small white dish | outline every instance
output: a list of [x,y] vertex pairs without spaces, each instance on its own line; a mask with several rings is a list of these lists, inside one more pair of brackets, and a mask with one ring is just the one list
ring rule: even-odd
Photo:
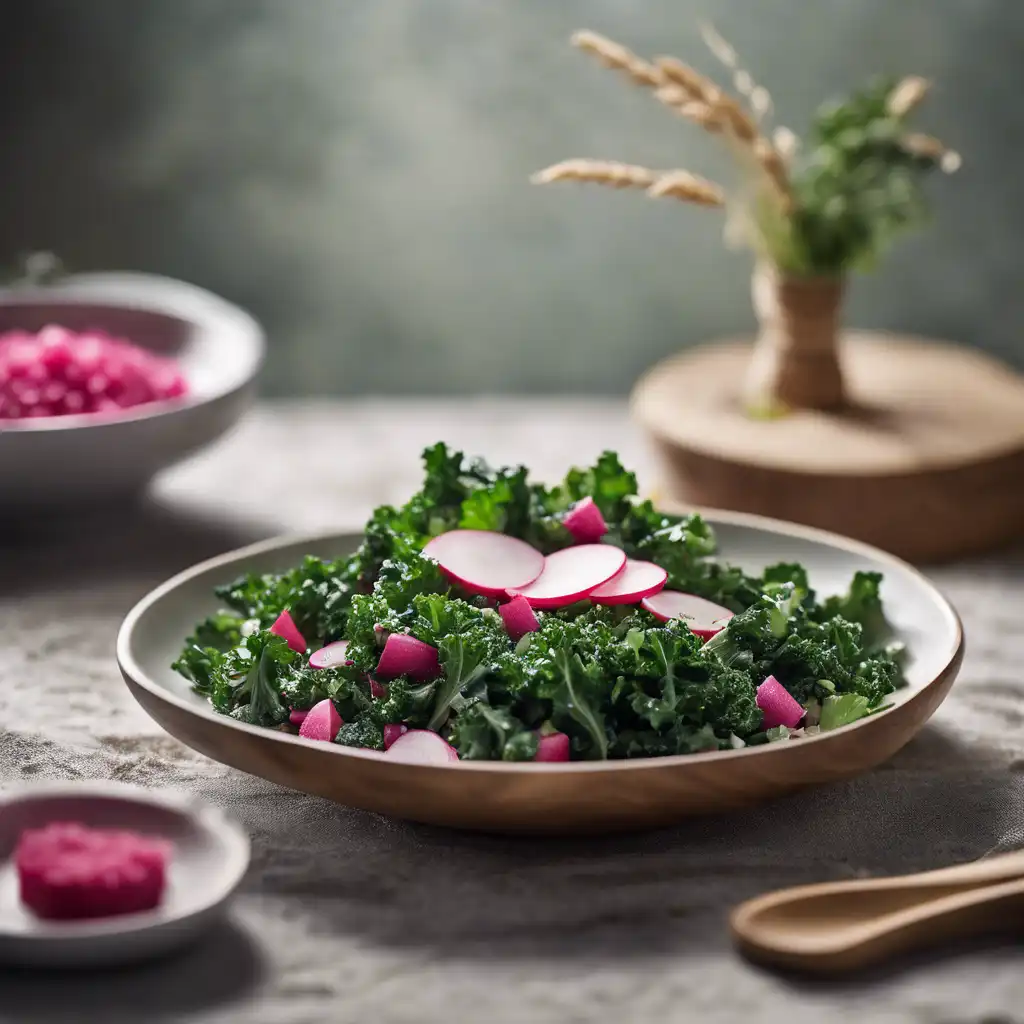
[[[0,964],[56,968],[114,966],[149,959],[184,946],[221,919],[248,866],[250,846],[247,834],[216,808],[185,796],[147,790],[112,782],[89,782],[26,787],[0,796]],[[168,883],[161,905],[154,911],[74,922],[49,922],[38,919],[20,903],[13,852],[22,831],[55,821],[76,821],[95,828],[127,829],[171,840],[174,848],[168,872]]]
[[53,323],[75,330],[101,329],[164,355],[173,355],[182,367],[190,391],[182,401],[142,405],[114,419],[70,415],[0,424],[0,512],[79,507],[81,503],[120,499],[141,492],[155,474],[212,442],[233,426],[251,402],[266,345],[262,329],[248,313],[199,287],[169,278],[135,273],[99,273],[69,276],[47,285],[20,285],[0,290],[0,332],[16,329],[35,331]]

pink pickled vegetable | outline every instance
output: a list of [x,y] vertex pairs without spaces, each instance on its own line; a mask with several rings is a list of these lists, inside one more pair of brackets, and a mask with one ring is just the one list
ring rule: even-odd
[[383,739],[385,751],[389,750],[392,745],[403,735],[408,731],[408,727],[403,724],[388,724],[383,727]]
[[75,332],[60,326],[50,325],[35,333],[13,330],[0,334],[0,420],[20,420],[76,414],[121,415],[126,410],[152,402],[179,398],[186,394],[187,385],[175,360],[99,331]]
[[442,764],[459,761],[457,751],[436,733],[430,730],[414,729],[406,732],[393,741],[386,755],[394,760],[419,764]]
[[592,497],[588,496],[577,502],[566,515],[563,521],[564,525],[577,542],[584,543],[592,543],[597,541],[608,532],[608,527],[599,508],[594,502]]
[[582,544],[551,553],[546,559],[540,576],[527,586],[508,591],[511,596],[522,595],[533,608],[556,608],[566,606],[584,598],[618,573],[627,561],[623,551],[610,545],[598,544]]
[[432,539],[423,549],[424,555],[437,561],[445,575],[473,593],[494,597],[504,596],[508,590],[522,587],[536,579],[544,567],[544,556],[524,541],[500,533],[476,530],[453,530]]
[[38,917],[49,920],[86,919],[141,912],[157,908],[162,898],[171,846],[167,841],[130,832],[92,829],[81,824],[55,822],[38,829],[26,830],[21,834],[14,856],[19,882],[21,901]]
[[383,699],[387,697],[387,689],[382,683],[371,677],[369,681],[371,697],[379,699]]
[[698,596],[681,592],[661,590],[663,591],[643,600],[641,606],[662,621],[678,618],[686,622],[691,631],[705,640],[709,639],[724,628],[733,614],[730,610]]
[[291,711],[289,717],[290,724],[301,726],[309,714],[309,710],[300,710],[296,709]]
[[667,577],[667,572],[655,563],[629,559],[617,575],[590,593],[589,599],[594,602],[607,605],[634,604],[663,590]]
[[756,704],[764,713],[762,727],[767,730],[782,725],[792,728],[796,727],[805,714],[805,710],[776,678],[770,675],[759,686],[756,693]]
[[409,635],[393,633],[388,636],[377,667],[377,675],[386,680],[405,675],[418,682],[425,682],[435,678],[440,674],[440,666],[436,648]]
[[507,602],[499,606],[498,610],[502,618],[507,633],[513,641],[517,641],[526,634],[538,630],[540,624],[528,601],[522,595],[517,595]]
[[278,617],[270,628],[270,632],[284,638],[291,649],[299,653],[305,653],[307,645],[289,612],[286,608]]
[[566,762],[570,760],[570,741],[568,735],[560,732],[540,736],[537,752],[533,760],[537,762]]
[[330,699],[324,699],[315,705],[307,714],[300,726],[299,735],[308,739],[327,742],[333,742],[343,722],[334,705]]
[[343,664],[351,664],[345,656],[349,641],[341,640],[327,645],[311,654],[309,658],[309,667],[316,669],[324,669],[336,667]]

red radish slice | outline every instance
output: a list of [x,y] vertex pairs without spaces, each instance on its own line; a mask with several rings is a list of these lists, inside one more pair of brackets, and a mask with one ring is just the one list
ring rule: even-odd
[[315,669],[322,669],[333,668],[343,664],[352,664],[344,657],[349,641],[341,640],[327,645],[309,656],[309,667]]
[[291,710],[289,717],[290,724],[301,726],[309,714],[309,710]]
[[284,638],[291,649],[299,653],[305,653],[307,646],[305,641],[291,616],[286,608],[278,617],[270,628],[270,632]]
[[377,666],[377,675],[386,680],[402,676],[407,676],[416,681],[425,682],[435,678],[441,673],[437,649],[409,635],[393,633],[389,635]]
[[540,736],[537,753],[534,758],[534,762],[566,762],[570,760],[570,741],[568,735],[560,732]]
[[693,633],[705,640],[709,639],[724,628],[733,614],[730,610],[698,596],[681,592],[661,590],[661,592],[642,601],[641,606],[662,621],[678,618],[686,622]]
[[408,727],[403,724],[388,724],[383,727],[383,739],[385,751],[389,750],[392,745],[403,735],[408,731]]
[[544,567],[544,556],[524,541],[499,533],[475,530],[454,530],[434,538],[424,547],[422,554],[437,561],[444,574],[473,593],[494,597],[503,596],[508,590],[524,587],[539,576]]
[[373,698],[382,699],[387,698],[387,688],[375,679],[371,677],[369,682],[370,684],[370,693]]
[[330,699],[324,699],[314,706],[308,713],[300,726],[299,736],[309,739],[328,742],[333,741],[343,723],[341,718]]
[[600,510],[594,502],[592,497],[588,496],[576,503],[566,515],[563,522],[566,528],[576,541],[582,543],[592,543],[597,541],[608,532],[608,527]]
[[407,731],[392,743],[386,755],[396,761],[420,764],[442,764],[459,761],[457,751],[433,731],[417,729]]
[[586,597],[595,589],[615,576],[625,564],[626,557],[623,551],[610,545],[596,544],[584,544],[554,552],[545,559],[544,569],[538,578],[527,586],[509,592],[510,596],[521,595],[535,608],[557,608],[571,604]]
[[664,588],[668,572],[654,563],[645,561],[628,560],[616,576],[590,593],[589,599],[594,602],[607,605],[632,604],[658,593]]
[[768,676],[758,688],[756,694],[756,704],[764,713],[762,727],[767,730],[782,725],[792,728],[796,727],[805,714],[805,710],[774,676]]
[[502,618],[507,633],[513,641],[519,641],[525,634],[539,630],[540,624],[528,601],[518,594],[508,602],[499,606],[498,610]]

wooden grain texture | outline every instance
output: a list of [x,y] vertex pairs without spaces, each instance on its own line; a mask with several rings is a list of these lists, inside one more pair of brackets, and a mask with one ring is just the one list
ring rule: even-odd
[[632,395],[632,413],[651,438],[663,468],[661,497],[669,504],[732,509],[803,523],[857,538],[912,561],[933,562],[985,551],[1024,535],[1024,379],[987,356],[942,343],[863,332],[845,335],[841,351],[850,404],[840,412],[804,410],[776,420],[752,420],[741,411],[741,387],[752,352],[749,343],[731,341],[708,346],[665,361],[640,379]]
[[1020,852],[914,875],[848,880],[779,890],[743,903],[730,915],[730,930],[735,944],[750,958],[777,967],[811,973],[836,974],[860,969],[902,954],[985,933],[1024,929],[1024,853]]

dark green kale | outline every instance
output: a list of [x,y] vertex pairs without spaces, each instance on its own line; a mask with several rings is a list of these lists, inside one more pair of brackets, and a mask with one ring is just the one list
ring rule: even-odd
[[822,622],[837,616],[862,625],[865,646],[872,647],[882,644],[891,632],[884,614],[880,593],[882,578],[881,573],[857,571],[854,575],[846,595],[829,597],[822,604],[816,616]]
[[284,723],[290,710],[281,697],[281,685],[288,677],[297,656],[288,646],[284,639],[265,630],[253,633],[243,639],[241,644],[226,654],[212,679],[210,699],[215,708],[250,724],[270,726]]
[[461,759],[525,761],[532,760],[536,754],[539,741],[536,732],[529,729],[508,710],[500,707],[492,707],[484,702],[477,702],[459,716],[452,727],[450,742],[458,751]]
[[367,717],[354,722],[345,722],[340,728],[333,742],[343,745],[367,749],[384,750],[383,731],[381,726],[371,719]]

